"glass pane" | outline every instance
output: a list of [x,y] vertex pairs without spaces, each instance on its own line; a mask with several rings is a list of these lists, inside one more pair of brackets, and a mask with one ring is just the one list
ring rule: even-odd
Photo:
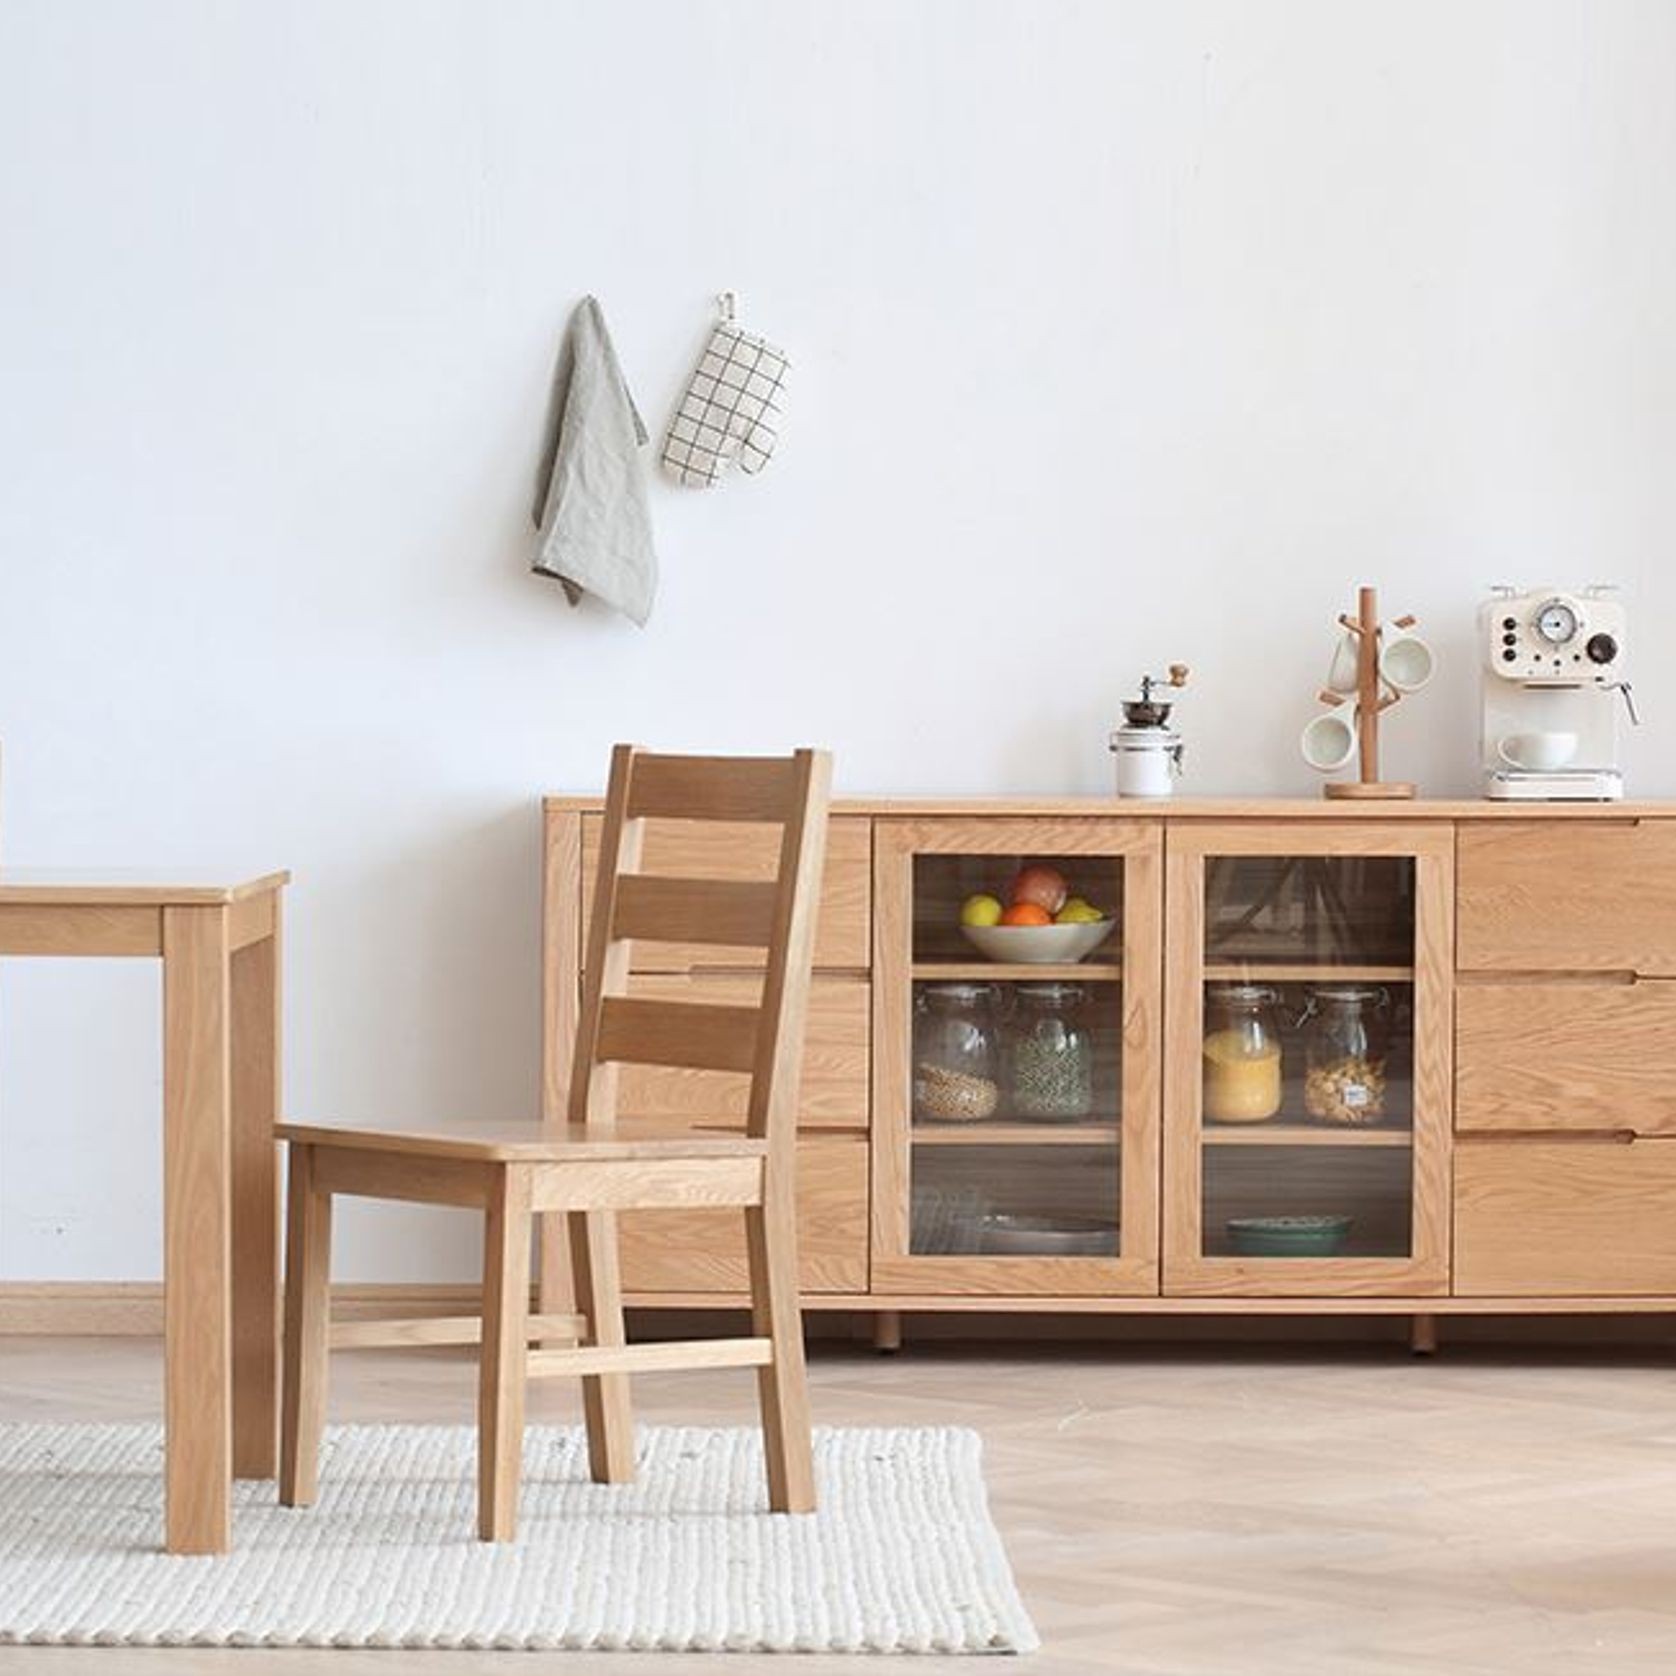
[[1203,1252],[1205,1256],[1406,1258],[1411,1250],[1411,1152],[1407,1146],[1207,1146],[1204,1155]]
[[1208,859],[1206,877],[1206,958],[1211,967],[1237,965],[1253,968],[1287,964],[1409,966],[1413,962],[1415,871],[1414,858],[1397,856],[1228,856]]
[[[1121,960],[1121,859],[1109,856],[921,855],[914,858],[913,895],[913,959],[916,963],[977,961],[1113,965]],[[983,935],[1002,916],[1036,922],[1023,928],[1001,924],[999,939]],[[1044,918],[1054,923],[1046,929],[1039,922]],[[1026,935],[1004,935],[1023,929]]]
[[[1116,1256],[1119,1238],[1122,1053],[1122,861],[1112,856],[1047,857],[1022,855],[922,855],[914,858],[910,1106],[911,1254],[922,1256]],[[1020,903],[1034,911],[1006,913]]]
[[1212,1131],[1255,1130],[1263,1126],[1363,1132],[1413,1129],[1413,981],[1347,981],[1329,971],[1321,978],[1265,982],[1210,980],[1205,983],[1202,1049],[1202,1113],[1209,1143]]
[[1402,856],[1226,856],[1207,861],[1201,1093],[1203,1186],[1202,1249],[1205,1256],[1406,1258],[1412,1238],[1415,861]]
[[910,1251],[915,1256],[1117,1256],[1119,1248],[1118,1159],[1114,1145],[918,1145],[914,1148]]

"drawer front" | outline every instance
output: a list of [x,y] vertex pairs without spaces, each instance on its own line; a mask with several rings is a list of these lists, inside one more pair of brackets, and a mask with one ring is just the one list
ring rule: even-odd
[[1461,1131],[1485,1130],[1632,1131],[1643,1135],[1676,1134],[1676,981],[1656,979],[1629,983],[1466,983],[1458,987],[1456,1011],[1456,1128]]
[[[865,1293],[868,1285],[868,1149],[864,1141],[821,1138],[800,1141],[798,1149],[798,1227],[801,1288],[811,1293]],[[748,1288],[743,1212],[735,1209],[628,1213],[620,1216],[623,1286],[628,1293],[744,1293]]]
[[1495,820],[1461,823],[1458,840],[1457,899],[1457,959],[1462,969],[1557,971],[1617,970],[1676,977],[1676,820]]
[[[871,985],[861,977],[816,975],[811,984],[798,1105],[799,1128],[865,1129],[869,1118],[869,1026]],[[750,1080],[745,1074],[626,1064],[619,1067],[619,1110],[623,1116],[661,1119],[708,1126],[740,1127],[744,1121]],[[631,978],[630,993],[656,998],[724,1004],[756,1005],[762,982],[757,975],[707,972],[698,974],[637,974]]]
[[[863,969],[870,966],[871,820],[854,816],[830,819],[813,963],[824,968]],[[648,821],[642,860],[647,872],[736,880],[773,879],[778,861],[778,831],[758,824]],[[696,966],[761,966],[762,951],[642,940],[633,945],[634,970],[677,972]],[[603,818],[590,813],[582,822],[583,945],[586,949]]]
[[1464,1296],[1659,1296],[1676,1293],[1676,1140],[1546,1142],[1525,1140],[1468,1139],[1458,1144],[1455,1156],[1455,1293]]

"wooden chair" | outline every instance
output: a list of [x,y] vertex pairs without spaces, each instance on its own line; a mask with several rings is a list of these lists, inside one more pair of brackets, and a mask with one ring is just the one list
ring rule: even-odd
[[[515,1531],[527,1375],[577,1375],[582,1379],[591,1471],[596,1482],[627,1483],[635,1470],[628,1376],[635,1371],[748,1366],[757,1368],[771,1508],[780,1512],[812,1511],[815,1497],[798,1294],[794,1188],[797,1087],[825,833],[830,758],[807,749],[787,758],[715,759],[651,755],[620,745],[613,754],[566,1126],[340,1127],[287,1121],[277,1131],[290,1145],[280,1498],[291,1507],[315,1498],[328,1345],[480,1343],[478,1533],[485,1540],[511,1540]],[[328,1324],[331,1199],[337,1193],[483,1208],[486,1217],[482,1317]],[[736,1205],[746,1215],[753,1337],[629,1345],[625,1336],[614,1219],[618,1211]],[[710,1134],[615,1120],[618,1062],[750,1073],[746,1131]],[[766,975],[757,1007],[678,1002],[628,995],[630,944],[634,937],[765,949]],[[782,829],[777,879],[764,883],[663,877],[638,871],[646,819],[772,823]],[[576,1315],[535,1315],[529,1309],[532,1217],[561,1212],[568,1231]]]

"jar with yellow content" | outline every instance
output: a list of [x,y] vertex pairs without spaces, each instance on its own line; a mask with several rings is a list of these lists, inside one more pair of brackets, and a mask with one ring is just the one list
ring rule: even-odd
[[1206,1120],[1228,1123],[1253,1123],[1271,1119],[1280,1111],[1283,1095],[1281,1036],[1274,1014],[1279,994],[1267,985],[1233,984],[1209,989],[1206,998],[1206,1032],[1203,1044],[1203,1112]]

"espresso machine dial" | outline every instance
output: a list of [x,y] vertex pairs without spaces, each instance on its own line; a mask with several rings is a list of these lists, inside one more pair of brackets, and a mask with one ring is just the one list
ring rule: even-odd
[[1579,629],[1579,619],[1574,608],[1563,600],[1550,600],[1540,608],[1535,620],[1535,628],[1538,635],[1551,646],[1558,647],[1566,645],[1574,639]]

